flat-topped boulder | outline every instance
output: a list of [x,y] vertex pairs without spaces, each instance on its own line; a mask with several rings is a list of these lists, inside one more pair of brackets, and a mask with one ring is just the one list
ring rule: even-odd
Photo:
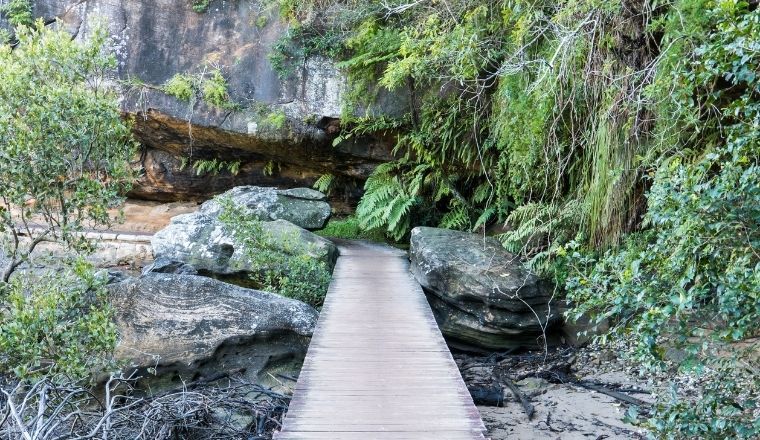
[[542,328],[547,322],[551,325],[558,320],[558,315],[549,308],[554,286],[541,280],[522,265],[517,257],[506,251],[496,239],[476,234],[436,228],[418,227],[412,231],[410,252],[411,270],[418,282],[423,286],[442,332],[452,345],[467,349],[495,350],[541,345],[538,339],[543,333]]
[[305,303],[270,293],[239,287],[201,276],[152,273],[138,278],[130,279],[108,286],[120,337],[116,352],[117,360],[126,362],[128,368],[143,372],[153,391],[228,372],[241,372],[248,379],[255,382],[267,382],[267,372],[275,370],[299,370],[318,317],[317,311]]
[[[221,203],[216,199],[205,202],[197,212],[175,216],[167,227],[155,234],[151,239],[154,255],[158,259],[187,264],[203,275],[216,276],[247,287],[248,275],[263,270],[251,260],[257,249],[248,249],[252,242],[240,239],[222,219],[224,209]],[[286,219],[300,221],[300,225],[315,225],[329,217],[329,205],[323,201],[325,195],[309,189],[279,190],[273,188],[241,187],[232,190],[219,197],[230,201],[233,208],[261,220],[261,233],[266,235],[276,250],[294,256],[304,256],[323,263],[331,270],[335,263],[338,254],[337,247],[331,242]]]
[[[309,188],[298,188],[281,190],[273,187],[241,186],[231,189],[218,197],[230,200],[237,207],[244,208],[263,221],[285,220],[307,230],[316,230],[324,228],[331,215],[331,209],[325,194]],[[218,216],[221,212],[222,208],[217,200],[210,200],[202,204],[199,212],[211,216]]]
[[[200,213],[182,215],[174,218],[169,226],[155,234],[152,239],[153,250],[156,257],[163,257],[173,261],[185,263],[206,275],[244,279],[247,275],[260,270],[250,258],[255,249],[246,249],[223,222],[216,217]],[[292,255],[304,255],[327,264],[330,269],[334,266],[338,252],[334,244],[327,240],[284,220],[261,223],[263,232],[271,236],[273,242],[282,242],[283,250]]]

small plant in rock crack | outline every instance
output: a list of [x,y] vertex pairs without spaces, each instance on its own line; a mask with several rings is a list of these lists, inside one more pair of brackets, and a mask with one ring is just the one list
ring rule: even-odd
[[207,66],[201,72],[196,74],[180,73],[176,74],[160,87],[161,91],[182,101],[190,103],[191,109],[194,105],[200,99],[213,106],[222,109],[234,110],[238,107],[230,98],[228,83],[220,68]]
[[203,13],[207,12],[212,0],[192,0],[191,4],[192,10],[198,13]]
[[331,277],[328,265],[316,257],[318,251],[313,244],[304,244],[300,239],[298,230],[285,230],[269,226],[246,208],[238,206],[228,198],[215,199],[223,207],[223,214],[219,217],[235,238],[238,245],[245,254],[245,258],[255,270],[250,277],[259,289],[280,294],[287,297],[305,302],[315,307],[320,307],[323,303]]

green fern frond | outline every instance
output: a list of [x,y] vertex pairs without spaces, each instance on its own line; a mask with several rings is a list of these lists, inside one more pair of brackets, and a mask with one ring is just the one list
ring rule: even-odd
[[579,228],[581,209],[582,204],[574,199],[563,204],[547,203],[529,203],[516,208],[508,217],[506,223],[513,229],[497,236],[507,250],[511,252],[520,254],[527,258],[532,259],[540,255],[556,243],[562,243],[572,239]]
[[322,174],[313,185],[313,188],[321,192],[329,195],[331,191],[335,178],[334,174]]
[[490,206],[484,210],[476,220],[471,230],[475,230],[479,228],[484,226],[494,218],[498,211],[495,206]]
[[486,201],[490,198],[493,193],[493,186],[487,181],[482,183],[475,189],[473,193],[472,198],[473,203],[478,204],[482,203]]
[[471,224],[469,211],[463,204],[452,202],[453,207],[443,216],[439,225],[440,227],[449,229],[466,230],[471,230]]

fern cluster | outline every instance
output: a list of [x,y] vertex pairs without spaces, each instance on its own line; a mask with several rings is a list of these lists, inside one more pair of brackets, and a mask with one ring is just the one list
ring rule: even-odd
[[577,233],[580,229],[580,223],[585,207],[582,203],[576,200],[571,200],[562,205],[537,202],[528,203],[515,208],[509,215],[505,221],[512,229],[497,236],[508,251],[528,258],[531,268],[539,274],[547,274],[550,270],[553,257],[562,252],[563,245],[577,237]]
[[222,172],[227,172],[233,175],[237,175],[240,171],[241,161],[228,161],[220,160],[216,158],[212,159],[199,159],[190,161],[184,158],[179,169],[183,169],[187,166],[188,162],[192,162],[192,167],[198,176],[210,174],[212,175],[216,175]]
[[228,109],[233,109],[238,107],[231,99],[228,88],[228,83],[220,69],[215,67],[206,66],[200,72],[195,74],[183,73],[176,74],[160,87],[161,91],[182,101],[188,102],[190,106],[194,107],[196,102],[201,99],[209,104],[219,108]]
[[394,173],[400,169],[399,163],[392,162],[379,166],[365,184],[365,194],[358,205],[356,214],[360,221],[361,227],[366,230],[384,228],[389,236],[396,240],[400,240],[407,232],[411,225],[410,213],[412,209],[419,202],[415,194],[409,192],[401,182],[401,177]]

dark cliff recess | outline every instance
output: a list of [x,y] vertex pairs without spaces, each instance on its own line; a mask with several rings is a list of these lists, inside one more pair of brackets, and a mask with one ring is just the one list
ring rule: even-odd
[[[391,159],[391,142],[382,138],[362,138],[333,147],[329,138],[274,139],[269,140],[219,128],[196,125],[188,126],[188,121],[172,117],[154,110],[135,114],[135,134],[142,146],[139,164],[142,174],[130,193],[132,197],[158,201],[203,200],[239,185],[274,186],[284,188],[311,186],[322,174],[331,174],[342,178],[339,185],[331,194],[331,202],[338,212],[343,211],[354,205],[361,194],[362,183],[371,173],[377,165]],[[236,175],[224,169],[218,173],[198,173],[188,162],[213,159],[229,162],[240,161],[240,167]]]

